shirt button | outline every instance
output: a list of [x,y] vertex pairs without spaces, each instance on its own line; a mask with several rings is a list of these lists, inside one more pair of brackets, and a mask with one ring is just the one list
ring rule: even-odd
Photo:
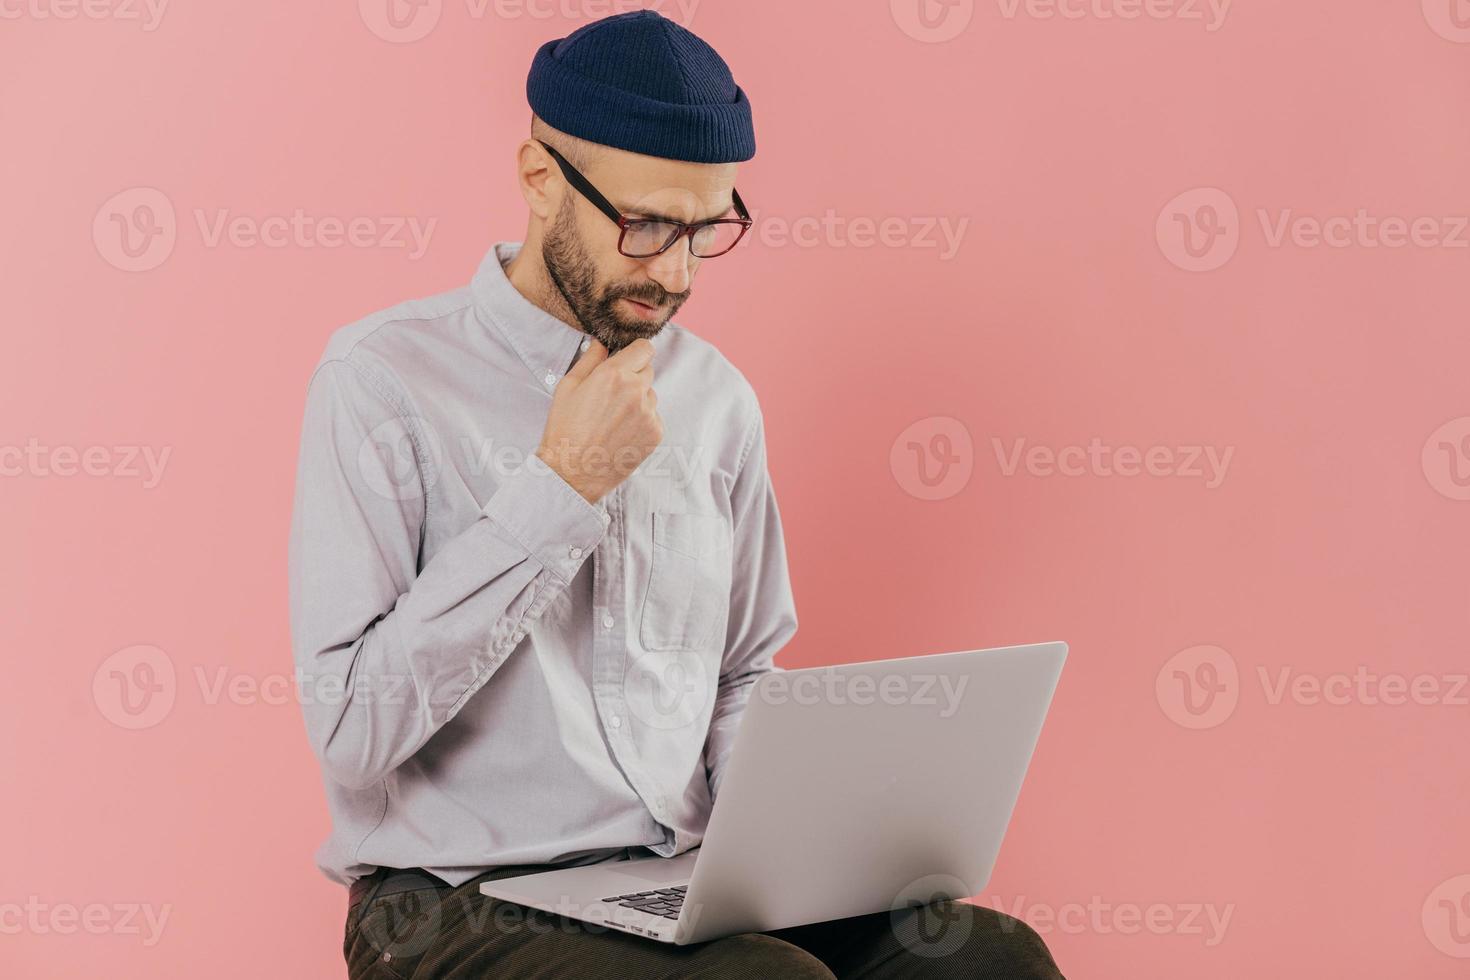
[[607,629],[612,629],[615,624],[614,618],[609,614],[605,614],[602,621],[602,625]]
[[522,630],[517,630],[513,635],[513,641],[517,643],[521,642],[525,636],[525,632]]
[[547,386],[554,386],[557,380],[555,375],[549,372],[548,371],[543,380]]
[[609,724],[615,729],[620,728],[622,723],[620,716],[616,715],[612,715],[609,719]]
[[576,560],[580,559],[583,554],[582,548],[573,546],[569,550],[569,555],[571,559]]

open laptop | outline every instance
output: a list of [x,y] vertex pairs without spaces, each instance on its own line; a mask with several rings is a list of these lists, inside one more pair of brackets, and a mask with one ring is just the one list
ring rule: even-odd
[[751,694],[701,846],[675,857],[621,860],[485,882],[480,892],[510,902],[664,941],[685,945],[743,932],[761,932],[979,894],[990,875],[1065,659],[1064,642],[1041,644],[766,673]]

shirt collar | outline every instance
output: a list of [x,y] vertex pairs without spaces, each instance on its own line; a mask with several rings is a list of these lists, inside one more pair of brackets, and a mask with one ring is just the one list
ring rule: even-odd
[[542,309],[523,296],[507,278],[504,266],[519,253],[522,243],[502,242],[493,246],[483,259],[471,282],[471,291],[477,308],[500,332],[528,369],[538,386],[547,391],[551,391],[570,367],[587,335]]

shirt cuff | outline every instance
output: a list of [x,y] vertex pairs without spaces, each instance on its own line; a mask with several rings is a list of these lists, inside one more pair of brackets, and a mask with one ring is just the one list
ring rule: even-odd
[[589,502],[539,457],[533,457],[523,466],[508,475],[484,506],[483,513],[515,538],[546,570],[568,583],[605,534],[610,519],[605,509]]

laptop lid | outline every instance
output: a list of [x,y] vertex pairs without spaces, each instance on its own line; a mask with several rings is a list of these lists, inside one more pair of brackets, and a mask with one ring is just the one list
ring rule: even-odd
[[1065,642],[1038,644],[774,672],[761,677],[752,691],[693,874],[675,942],[686,943],[746,931],[765,931],[980,893],[990,876],[1066,656]]

